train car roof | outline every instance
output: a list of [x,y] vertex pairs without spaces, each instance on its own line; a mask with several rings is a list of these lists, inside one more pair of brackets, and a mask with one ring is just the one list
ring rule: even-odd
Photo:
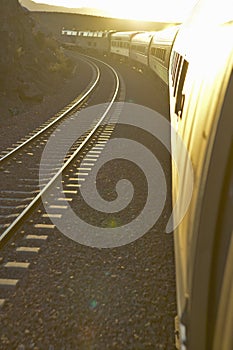
[[177,26],[170,27],[160,31],[155,32],[154,36],[153,37],[152,44],[158,42],[172,42],[174,38],[180,27],[179,25],[175,25]]
[[112,38],[117,39],[115,38],[131,39],[131,37],[135,35],[135,34],[142,33],[144,32],[138,31],[128,31],[126,32],[116,32],[111,35]]
[[131,41],[133,43],[139,42],[148,43],[152,40],[151,39],[155,33],[156,32],[144,32],[142,33],[138,33],[134,35]]

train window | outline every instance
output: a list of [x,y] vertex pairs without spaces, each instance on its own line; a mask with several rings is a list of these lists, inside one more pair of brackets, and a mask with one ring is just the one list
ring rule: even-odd
[[136,50],[137,48],[137,51],[141,53],[145,53],[145,47],[141,45],[137,45]]
[[177,89],[178,84],[178,80],[181,67],[182,61],[182,57],[181,55],[177,55],[177,59],[175,71],[174,76],[174,89],[173,96],[175,97]]
[[166,50],[161,48],[156,48],[155,51],[155,56],[159,59],[163,61],[165,61],[166,54]]
[[178,89],[176,103],[175,108],[175,112],[181,119],[182,115],[182,113],[184,102],[185,96],[186,95],[182,94],[184,83],[188,68],[189,63],[185,60],[183,60],[183,63],[180,77]]
[[172,86],[174,86],[175,79],[175,75],[177,66],[178,57],[179,55],[175,52],[174,52],[172,60],[171,72],[172,76]]
[[154,56],[155,54],[155,49],[156,48],[152,47],[150,53],[152,53],[150,54]]

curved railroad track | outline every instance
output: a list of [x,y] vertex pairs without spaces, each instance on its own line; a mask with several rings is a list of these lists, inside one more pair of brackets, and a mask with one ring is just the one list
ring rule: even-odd
[[65,117],[67,117],[69,113],[75,111],[76,108],[80,108],[85,101],[90,95],[97,86],[100,79],[100,71],[96,64],[92,63],[91,67],[93,72],[93,76],[92,79],[87,86],[86,90],[83,91],[75,100],[71,101],[71,103],[66,106],[55,115],[53,116],[47,121],[30,133],[14,144],[6,150],[2,151],[0,158],[0,164],[2,167],[2,163],[9,160],[28,145],[33,142],[38,138],[48,131],[52,132],[52,127],[57,126],[59,122],[63,121]]
[[[75,159],[88,143],[93,142],[96,133],[101,133],[101,125],[108,115],[109,110],[116,99],[119,92],[119,78],[115,70],[107,64],[96,60],[102,69],[102,75],[99,67],[92,60],[93,74],[93,79],[85,91],[61,111],[27,137],[22,140],[12,149],[0,159],[1,173],[0,208],[0,246],[4,245],[22,223],[30,214],[38,204],[42,196],[51,186],[55,182],[57,178]],[[76,140],[59,167],[54,159],[49,159],[47,164],[40,164],[41,155],[46,144],[52,134],[55,130],[59,130],[60,125],[71,123],[74,118],[78,118],[79,111],[89,105],[95,105],[97,102],[102,103],[107,101],[106,109],[102,111],[102,115],[90,121],[90,125],[86,133]],[[69,138],[62,138],[59,142],[64,145],[69,142]],[[103,86],[107,87],[107,95],[102,93]],[[42,174],[39,180],[39,169]],[[111,76],[111,81],[109,86],[109,76]],[[101,99],[99,95],[101,90]],[[90,65],[90,59],[88,61]]]
[[[0,344],[2,349],[25,349],[29,348],[50,349],[73,349],[93,346],[96,349],[155,348],[159,344],[164,348],[173,349],[174,337],[175,293],[172,236],[164,235],[163,228],[167,215],[141,239],[125,246],[109,249],[99,249],[80,242],[61,229],[60,224],[71,228],[72,233],[88,237],[88,233],[83,227],[70,220],[69,214],[71,208],[76,216],[92,226],[95,234],[98,227],[106,229],[120,226],[137,216],[144,198],[144,189],[141,176],[133,165],[117,159],[112,162],[105,162],[110,152],[105,150],[114,139],[124,137],[139,141],[155,150],[162,157],[158,143],[141,134],[141,130],[122,130],[118,119],[122,104],[112,104],[116,97],[118,101],[140,101],[141,92],[146,91],[152,105],[155,103],[155,97],[162,101],[162,87],[151,78],[151,85],[148,77],[143,76],[120,65],[115,68],[123,75],[116,77],[114,72],[98,61],[101,72],[99,81],[90,97],[85,100],[82,111],[75,110],[46,136],[46,132],[2,162],[2,179],[6,187],[0,192],[1,221],[3,225],[8,214],[8,227],[2,228],[0,256],[0,317],[1,327]],[[132,207],[117,214],[98,211],[100,203],[86,201],[85,195],[97,191],[106,202],[113,200],[117,194],[115,184],[123,176],[136,186],[136,200]],[[78,117],[88,115],[93,105],[93,110],[103,112],[94,115],[86,125],[85,133],[80,131],[81,137],[72,138],[76,132],[72,124]],[[50,152],[46,152],[52,138],[56,139],[56,147],[51,147]],[[69,131],[67,139],[62,131],[66,125]],[[129,234],[122,226],[122,234]],[[147,97],[141,103],[147,105]],[[165,214],[170,212],[167,204]],[[65,156],[60,155],[65,147]],[[116,90],[120,80],[120,89]],[[166,162],[166,156],[163,164],[166,168]]]

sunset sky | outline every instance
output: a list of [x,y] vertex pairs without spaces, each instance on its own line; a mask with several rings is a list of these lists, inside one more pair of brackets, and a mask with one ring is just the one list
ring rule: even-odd
[[94,8],[102,10],[108,13],[112,17],[133,19],[140,20],[165,21],[182,21],[185,19],[197,0],[145,0],[136,2],[135,0],[131,1],[123,0],[112,1],[106,0],[33,0],[34,2],[67,7],[72,8]]

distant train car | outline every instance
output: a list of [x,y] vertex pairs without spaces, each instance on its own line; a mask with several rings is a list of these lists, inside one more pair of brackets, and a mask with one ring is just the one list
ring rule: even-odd
[[130,59],[136,62],[137,62],[140,67],[147,66],[148,68],[148,52],[151,41],[155,32],[146,32],[144,33],[140,33],[136,34],[131,38],[130,47]]
[[77,36],[76,43],[78,47],[85,51],[92,52],[96,52],[103,55],[108,54],[108,53],[110,49],[110,37],[112,33],[112,31],[78,31]]
[[132,37],[138,33],[137,31],[130,31],[128,32],[117,32],[112,34],[111,37],[110,53],[113,55],[118,55],[116,56],[120,57],[125,60],[128,60],[130,52],[130,44]]
[[62,41],[67,44],[75,44],[76,42],[77,32],[78,34],[77,30],[73,29],[71,30],[63,28],[62,27],[61,35]]
[[111,34],[115,32],[116,31],[109,30],[111,31],[94,31],[68,30],[63,28],[62,31],[62,38],[65,43],[68,44],[72,43],[74,48],[80,49],[85,52],[92,53],[96,53],[104,55],[108,55],[110,51],[110,42]]
[[168,86],[168,71],[170,55],[173,42],[179,28],[179,26],[175,26],[156,32],[154,35],[150,45],[148,58],[149,66]]
[[[172,167],[172,180],[174,216],[174,224],[179,223],[174,231],[176,270],[178,319],[181,349],[196,350],[233,350],[233,215],[233,73],[233,21],[229,22],[231,12],[226,0],[217,3],[204,1],[198,4],[190,20],[182,26],[177,35],[172,51],[169,70],[170,109],[171,121],[174,131],[171,140],[173,158],[177,160]],[[194,182],[192,187],[192,172],[188,165],[188,155],[180,145],[179,137],[186,148],[192,165]],[[188,210],[182,221],[178,223],[187,205]],[[214,15],[209,17],[209,11]],[[192,190],[192,197],[188,196]],[[225,10],[225,16],[221,16]]]

